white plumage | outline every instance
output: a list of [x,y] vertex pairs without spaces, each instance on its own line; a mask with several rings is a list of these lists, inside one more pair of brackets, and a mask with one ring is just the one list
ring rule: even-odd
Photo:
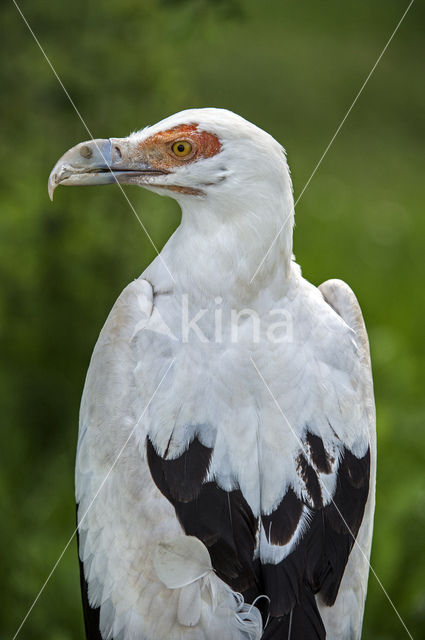
[[77,145],[60,159],[49,178],[50,195],[58,184],[105,184],[115,181],[135,184],[175,198],[182,207],[182,222],[162,251],[140,278],[127,286],[112,309],[94,350],[82,399],[76,470],[76,489],[87,637],[119,640],[314,639],[360,639],[373,523],[376,448],[373,391],[367,336],[356,297],[345,283],[333,279],[316,288],[304,280],[292,256],[293,198],[290,178],[283,148],[266,133],[231,112],[217,109],[186,110],[124,139],[98,140]]

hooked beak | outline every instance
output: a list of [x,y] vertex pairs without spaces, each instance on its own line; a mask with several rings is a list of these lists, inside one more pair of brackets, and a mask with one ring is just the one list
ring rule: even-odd
[[59,184],[70,186],[101,185],[114,183],[129,184],[149,184],[149,177],[160,175],[167,175],[169,171],[153,168],[148,160],[144,161],[139,156],[136,161],[132,156],[134,151],[128,138],[111,138],[109,139],[98,139],[80,143],[68,150],[57,162],[50,174],[48,182],[48,191],[50,199],[53,200],[54,191]]

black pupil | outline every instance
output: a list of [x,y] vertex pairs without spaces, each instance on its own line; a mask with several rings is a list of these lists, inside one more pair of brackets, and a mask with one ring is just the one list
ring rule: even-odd
[[182,153],[183,152],[185,151],[185,147],[184,144],[180,143],[177,147],[178,151]]

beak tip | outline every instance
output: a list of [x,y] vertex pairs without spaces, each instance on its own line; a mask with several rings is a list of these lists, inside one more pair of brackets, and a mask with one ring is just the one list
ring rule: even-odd
[[55,181],[53,176],[52,175],[49,177],[48,184],[48,191],[49,199],[53,202],[54,192],[57,185],[56,181]]

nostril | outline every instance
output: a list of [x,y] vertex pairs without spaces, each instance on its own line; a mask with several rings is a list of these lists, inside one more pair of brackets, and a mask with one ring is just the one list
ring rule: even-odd
[[92,157],[93,152],[91,148],[87,145],[83,145],[80,149],[80,155],[84,158],[88,159],[91,157]]
[[114,150],[118,158],[118,160],[121,160],[122,158],[122,154],[120,149],[116,144],[114,147]]

